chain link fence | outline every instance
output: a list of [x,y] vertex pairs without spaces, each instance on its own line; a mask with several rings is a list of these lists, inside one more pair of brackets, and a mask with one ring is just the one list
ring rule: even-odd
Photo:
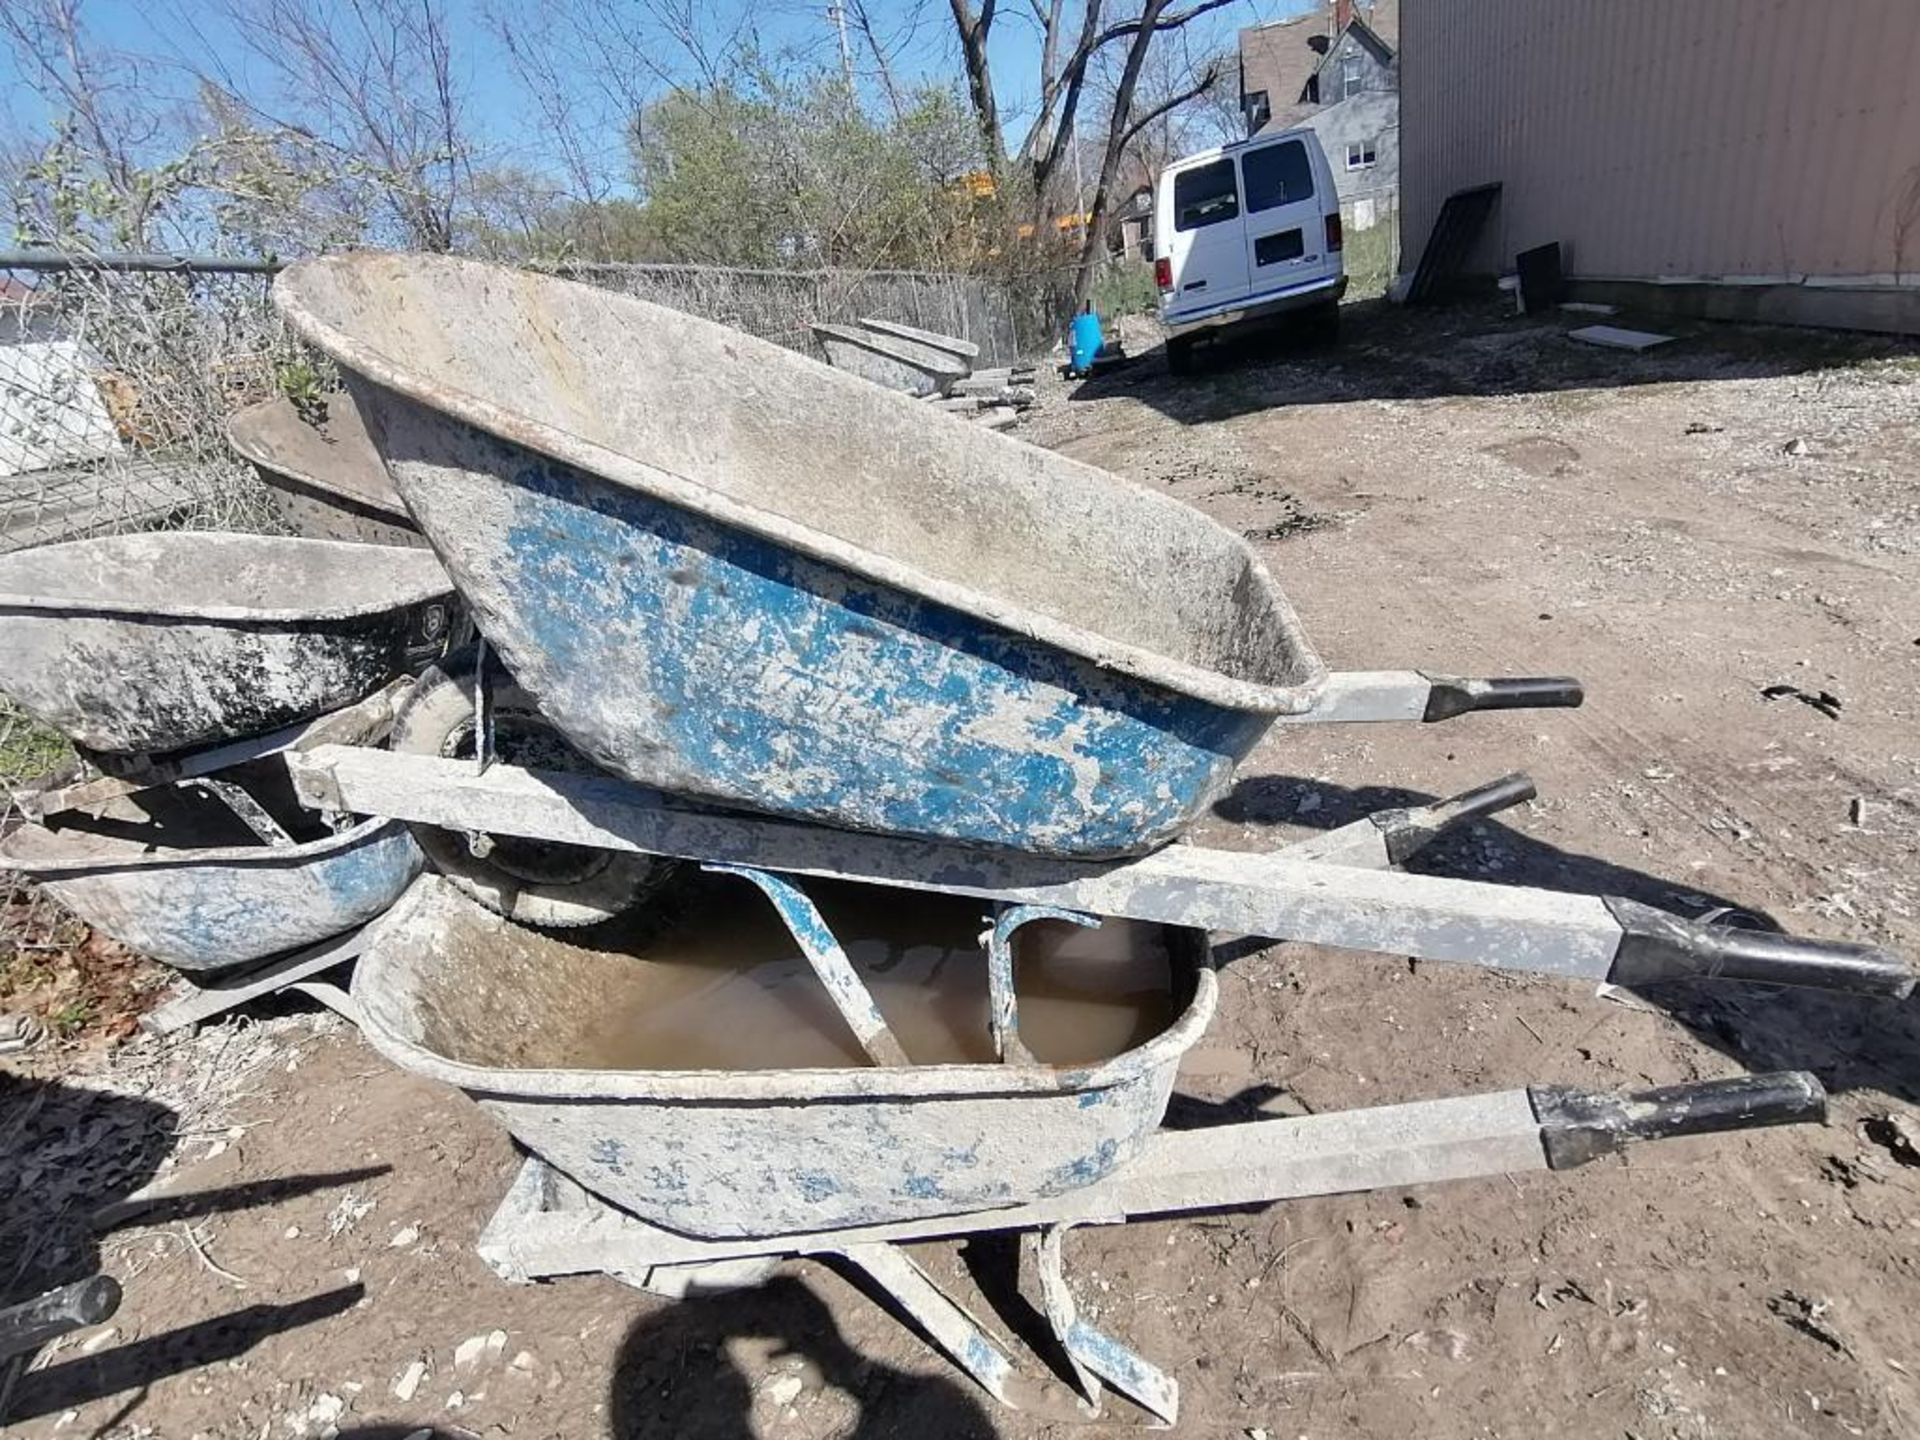
[[1017,300],[1021,287],[1007,281],[957,274],[898,271],[861,272],[833,270],[796,271],[729,269],[702,266],[597,264],[560,267],[556,273],[724,323],[795,350],[815,354],[810,326],[817,322],[848,324],[862,317],[886,319],[970,340],[981,346],[983,364],[1010,364],[1033,348],[1052,325],[1039,321]]
[[[276,532],[282,528],[269,491],[224,442],[224,425],[233,412],[276,393],[324,387],[329,368],[293,338],[269,303],[270,273],[214,271],[185,262],[163,269],[114,269],[86,259],[58,269],[37,258],[32,268],[0,268],[0,554],[89,536],[166,529]],[[873,316],[955,334],[981,344],[984,363],[1007,363],[1051,337],[1048,288],[965,275],[910,272],[768,271],[665,265],[594,265],[563,268],[559,273],[734,326],[796,350],[815,353],[810,325]],[[0,673],[0,835],[17,822],[16,793],[76,759],[65,741],[8,702]],[[74,928],[56,908],[0,873],[0,979],[19,955],[71,945]]]

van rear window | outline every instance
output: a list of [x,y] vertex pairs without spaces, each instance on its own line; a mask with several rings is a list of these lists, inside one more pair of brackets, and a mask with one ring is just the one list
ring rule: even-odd
[[1174,216],[1176,231],[1188,231],[1236,218],[1240,211],[1234,164],[1231,158],[1223,158],[1205,165],[1178,172],[1174,182]]
[[1242,163],[1247,210],[1251,213],[1312,199],[1314,192],[1311,167],[1304,144],[1299,141],[1290,141],[1242,153]]

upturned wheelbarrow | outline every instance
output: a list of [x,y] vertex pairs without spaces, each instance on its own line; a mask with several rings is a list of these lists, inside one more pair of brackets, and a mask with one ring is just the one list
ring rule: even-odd
[[251,463],[271,494],[280,517],[297,533],[309,537],[419,547],[426,543],[394,490],[351,397],[342,391],[321,395],[312,406],[299,407],[282,395],[239,411],[227,420],[226,436],[233,449]]
[[391,820],[342,817],[329,826],[286,798],[285,774],[271,756],[322,740],[364,742],[385,735],[410,671],[443,652],[458,611],[450,582],[427,550],[224,532],[117,535],[27,550],[0,559],[0,687],[32,715],[65,735],[97,776],[40,786],[15,797],[28,820],[0,836],[0,873],[34,881],[96,929],[192,977],[229,973],[260,962],[277,975],[308,973],[339,956],[334,941],[388,907],[423,865],[421,851],[405,825]]
[[395,485],[510,673],[573,744],[597,764],[647,786],[826,824],[1062,856],[1138,855],[1176,837],[1225,787],[1236,764],[1275,723],[1442,719],[1470,710],[1579,703],[1573,680],[1461,680],[1409,672],[1328,673],[1264,564],[1245,541],[1188,506],[1079,462],[971,427],[792,352],[686,314],[544,276],[444,257],[360,254],[299,263],[275,280],[274,299],[296,329],[336,359]]

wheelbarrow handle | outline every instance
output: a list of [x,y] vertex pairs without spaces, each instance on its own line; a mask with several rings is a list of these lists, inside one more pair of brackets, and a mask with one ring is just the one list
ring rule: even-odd
[[122,1296],[121,1286],[111,1275],[99,1274],[46,1292],[33,1299],[0,1310],[0,1361],[30,1353],[68,1333],[103,1322],[117,1312]]
[[1827,1095],[1817,1078],[1808,1072],[1789,1071],[1705,1081],[1622,1094],[1597,1093],[1563,1086],[1530,1086],[1528,1093],[1541,1127],[1541,1137],[1551,1169],[1568,1169],[1620,1150],[1633,1141],[1662,1139],[1825,1120]]
[[1693,978],[1719,979],[1816,988],[1897,999],[1912,994],[1917,975],[1903,958],[1876,945],[1706,924],[1622,898],[1610,897],[1604,902],[1623,932],[1607,979],[1623,985]]
[[1426,675],[1430,687],[1422,720],[1432,724],[1471,712],[1500,710],[1579,707],[1584,701],[1583,683],[1573,677],[1520,677],[1478,678]]

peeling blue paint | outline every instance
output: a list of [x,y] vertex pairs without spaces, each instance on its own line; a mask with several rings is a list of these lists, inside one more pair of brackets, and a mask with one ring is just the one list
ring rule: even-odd
[[625,1149],[619,1140],[604,1136],[594,1142],[591,1149],[591,1157],[593,1162],[617,1176],[625,1176]]
[[944,1193],[941,1182],[933,1176],[910,1174],[904,1180],[900,1188],[906,1195],[920,1199],[935,1199],[942,1198]]
[[831,1175],[816,1171],[797,1171],[793,1178],[803,1198],[812,1203],[817,1203],[839,1194],[842,1188],[838,1180]]
[[323,941],[371,920],[389,908],[424,865],[424,856],[404,824],[366,825],[354,838],[337,837],[314,854],[291,858],[262,846],[257,857],[151,867],[137,866],[46,878],[45,888],[92,925],[130,947],[186,972],[210,971],[240,965]]
[[1089,1184],[1110,1172],[1116,1163],[1118,1147],[1115,1139],[1107,1138],[1102,1140],[1094,1150],[1052,1170],[1049,1175],[1047,1194]]
[[1226,709],[1115,673],[1076,656],[548,460],[523,455],[513,473],[512,522],[447,556],[491,641],[556,722],[596,760],[639,781],[862,829],[943,837],[1049,853],[1100,855],[1138,852],[1178,834],[1270,724],[1270,716]]

